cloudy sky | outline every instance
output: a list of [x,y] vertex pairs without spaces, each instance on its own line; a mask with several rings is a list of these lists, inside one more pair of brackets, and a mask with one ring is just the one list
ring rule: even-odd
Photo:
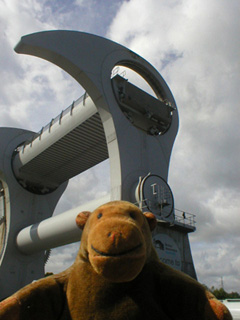
[[[75,81],[54,65],[31,56],[18,55],[12,50],[22,35],[45,30],[62,29],[82,31],[104,36],[130,48],[142,56],[157,68],[168,84],[177,102],[180,119],[180,128],[173,150],[168,181],[173,191],[177,208],[197,215],[197,231],[190,236],[193,257],[199,281],[209,286],[220,287],[222,276],[226,291],[240,291],[240,192],[239,156],[240,118],[239,95],[240,73],[240,25],[239,21],[240,7],[240,0],[61,0],[57,1],[37,0],[0,0],[0,73],[1,77],[0,96],[0,127],[18,127],[38,131],[84,92]],[[107,194],[109,187],[108,160],[97,167],[71,180],[68,187],[57,208],[57,213],[67,210],[95,197]],[[78,244],[73,244],[64,248],[55,249],[45,270],[56,272],[65,269],[74,259]]]

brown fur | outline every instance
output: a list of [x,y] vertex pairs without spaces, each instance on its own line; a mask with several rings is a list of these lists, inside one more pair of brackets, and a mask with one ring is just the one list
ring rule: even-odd
[[92,213],[88,212],[81,212],[76,219],[76,223],[83,231],[80,248],[74,264],[67,270],[59,274],[38,281],[22,289],[0,304],[0,320],[26,320],[30,319],[63,320],[104,320],[108,319],[115,320],[156,320],[231,320],[232,318],[226,307],[217,300],[196,281],[184,274],[175,270],[160,262],[152,245],[151,232],[156,224],[156,218],[150,213],[143,213],[135,206],[127,202],[111,202],[100,207]]

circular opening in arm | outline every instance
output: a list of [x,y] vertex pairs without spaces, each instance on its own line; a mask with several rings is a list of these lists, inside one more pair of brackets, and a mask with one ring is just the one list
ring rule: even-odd
[[130,123],[134,126],[150,135],[157,136],[163,134],[170,128],[174,109],[171,102],[167,100],[166,96],[158,81],[153,76],[142,70],[135,67],[135,69],[125,65],[120,64],[115,66],[112,71],[111,80],[115,97],[121,110]]

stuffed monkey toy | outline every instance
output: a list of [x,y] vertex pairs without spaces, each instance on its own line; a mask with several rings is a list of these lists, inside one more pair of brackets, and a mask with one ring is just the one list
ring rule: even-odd
[[151,213],[144,213],[136,206],[126,201],[114,201],[101,206],[91,213],[87,211],[79,213],[76,219],[77,226],[83,230],[79,252],[73,265],[64,272],[37,281],[27,286],[0,303],[0,320],[129,320],[232,320],[229,310],[199,283],[190,277],[160,262],[152,243],[151,231],[155,228],[157,222],[155,216]]

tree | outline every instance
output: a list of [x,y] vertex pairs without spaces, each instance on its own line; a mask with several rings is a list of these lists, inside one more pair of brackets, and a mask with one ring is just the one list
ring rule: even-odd
[[209,289],[205,284],[204,286],[205,288],[214,294],[216,298],[220,300],[229,299],[238,299],[240,298],[240,294],[237,292],[233,292],[229,293],[227,292],[222,288],[220,288],[218,289],[213,286]]
[[236,292],[232,292],[227,295],[229,295],[228,298],[235,299],[239,299],[240,298],[240,294]]
[[215,296],[217,299],[222,300],[227,299],[229,294],[222,288],[218,289],[214,289],[212,292]]
[[204,287],[206,288],[211,292],[215,295],[216,298],[220,300],[229,299],[238,299],[240,298],[240,294],[237,292],[233,292],[229,293],[224,290],[223,285],[223,277],[221,277],[221,287],[222,288],[218,289],[213,286],[209,290],[208,288],[205,284]]

